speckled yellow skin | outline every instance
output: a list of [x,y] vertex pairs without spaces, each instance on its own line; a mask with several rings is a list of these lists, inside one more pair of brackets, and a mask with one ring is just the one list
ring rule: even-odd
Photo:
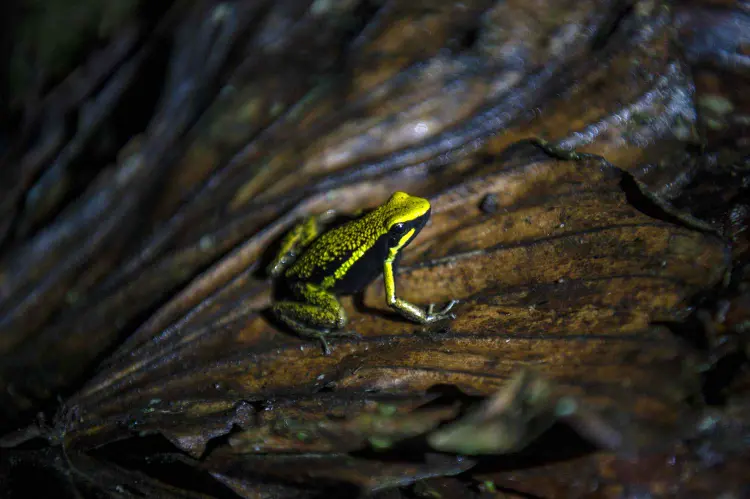
[[321,284],[322,289],[331,289],[367,251],[373,247],[378,239],[387,234],[395,224],[414,220],[428,213],[431,204],[425,199],[412,196],[398,191],[383,205],[356,220],[322,234],[296,262],[284,273],[287,278],[303,280],[310,279],[317,270],[334,262],[341,262]]
[[307,218],[289,232],[282,242],[279,254],[267,271],[273,276],[282,275],[298,301],[280,301],[273,306],[274,313],[286,324],[303,336],[319,338],[329,352],[325,337],[350,335],[354,333],[337,331],[346,326],[347,316],[335,295],[357,292],[382,271],[385,280],[386,300],[389,305],[404,316],[417,322],[428,323],[454,316],[448,312],[455,302],[451,302],[442,312],[432,314],[432,305],[427,311],[397,297],[395,292],[394,265],[400,251],[413,240],[429,218],[430,206],[428,200],[397,191],[381,206],[359,218],[321,234],[320,218],[314,217]]

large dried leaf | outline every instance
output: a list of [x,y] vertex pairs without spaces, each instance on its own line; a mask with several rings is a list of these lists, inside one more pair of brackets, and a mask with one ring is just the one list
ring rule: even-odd
[[[660,433],[667,442],[687,399],[697,394],[700,379],[685,353],[665,329],[648,330],[650,321],[680,318],[686,299],[700,288],[720,282],[728,263],[725,245],[715,236],[649,218],[629,204],[616,174],[596,164],[557,161],[536,156],[538,160],[522,162],[492,175],[466,180],[464,184],[433,198],[435,213],[432,225],[409,252],[397,277],[399,294],[415,302],[441,302],[455,297],[462,301],[455,320],[433,331],[400,320],[384,309],[382,283],[376,281],[364,293],[363,302],[346,301],[352,327],[364,336],[358,341],[337,342],[333,354],[325,357],[316,345],[298,339],[268,321],[264,311],[271,296],[268,283],[249,288],[241,295],[219,293],[208,309],[199,310],[159,337],[124,352],[67,403],[76,416],[66,424],[66,440],[72,445],[95,446],[139,432],[160,431],[176,445],[197,457],[203,454],[210,439],[228,432],[235,423],[243,428],[257,424],[256,408],[245,401],[307,397],[325,387],[348,393],[380,391],[418,395],[432,386],[450,384],[472,394],[487,395],[500,388],[521,365],[532,366],[598,411],[622,418],[617,429],[645,442]],[[264,452],[276,433],[259,426],[251,431],[264,444],[242,448],[251,453]],[[479,207],[484,196],[505,193],[495,213],[483,213]],[[327,410],[322,412],[305,431],[317,435],[325,426]],[[512,181],[523,182],[522,201],[513,198]],[[263,411],[282,412],[274,419],[300,421],[277,407]],[[246,247],[259,249],[265,246],[249,240]],[[349,418],[358,412],[347,401]],[[293,438],[286,448],[301,450]],[[331,447],[318,439],[313,448]]]
[[[314,497],[316,493],[364,494],[472,496],[477,491],[539,496],[584,495],[599,487],[600,494],[743,492],[739,468],[748,454],[735,443],[747,438],[747,285],[748,227],[745,14],[738,8],[640,1],[468,2],[341,1],[213,2],[176,2],[122,29],[102,32],[112,39],[79,69],[80,86],[66,79],[31,109],[2,159],[5,198],[0,203],[0,400],[5,428],[26,427],[1,439],[0,479],[31,467],[46,468],[72,495],[194,497]],[[360,339],[333,339],[331,355],[276,323],[267,310],[282,290],[262,273],[280,236],[304,215],[333,209],[347,214],[382,203],[395,189],[430,198],[433,219],[404,253],[396,279],[398,296],[422,305],[458,299],[455,319],[424,327],[404,320],[386,307],[382,278],[342,302]],[[116,128],[137,88],[158,87],[138,118],[110,142],[97,140],[100,128]],[[521,138],[544,136],[559,148],[546,150]],[[80,118],[74,126],[63,118],[75,110]],[[53,448],[31,450],[39,437]],[[570,148],[602,156],[564,154]],[[106,153],[91,155],[98,141]]]

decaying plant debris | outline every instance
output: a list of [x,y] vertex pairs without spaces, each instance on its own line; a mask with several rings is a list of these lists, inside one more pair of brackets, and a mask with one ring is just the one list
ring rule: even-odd
[[[3,88],[6,120],[0,145],[0,485],[14,498],[54,492],[56,497],[478,497],[741,497],[748,494],[750,419],[749,321],[750,189],[750,11],[732,2],[583,1],[546,2],[297,1],[148,3],[129,0],[105,8],[52,1],[48,12],[21,3],[8,61],[12,76]],[[280,326],[267,312],[278,291],[262,271],[281,235],[305,214],[331,210],[348,213],[378,205],[397,189],[431,199],[432,220],[405,253],[396,282],[401,297],[419,304],[459,299],[455,319],[436,327],[411,324],[392,314],[384,303],[382,278],[343,302],[360,339],[333,339],[331,355]],[[526,138],[550,140],[559,155]]]

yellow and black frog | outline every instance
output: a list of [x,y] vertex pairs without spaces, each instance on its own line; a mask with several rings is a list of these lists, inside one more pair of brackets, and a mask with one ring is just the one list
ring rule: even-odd
[[396,293],[394,267],[401,252],[417,235],[429,220],[431,207],[428,200],[397,191],[383,205],[340,226],[324,231],[325,216],[310,216],[293,228],[282,240],[280,252],[268,268],[269,276],[282,278],[297,301],[280,301],[274,304],[272,310],[277,317],[301,336],[320,339],[326,354],[330,352],[326,339],[330,337],[357,336],[355,332],[342,330],[347,322],[346,313],[336,295],[357,293],[382,272],[384,276],[386,301],[389,306],[406,318],[418,323],[427,324],[456,316],[450,312],[457,301],[453,300],[436,313],[432,304],[426,309],[399,298]]

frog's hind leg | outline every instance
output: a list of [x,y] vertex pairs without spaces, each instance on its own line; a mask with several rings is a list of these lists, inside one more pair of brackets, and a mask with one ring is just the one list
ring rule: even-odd
[[327,355],[331,352],[326,339],[328,337],[358,336],[356,332],[346,331],[340,331],[347,323],[346,312],[339,302],[335,295],[313,284],[296,284],[292,289],[296,295],[305,301],[280,301],[273,305],[273,313],[283,322],[301,336],[320,340]]

